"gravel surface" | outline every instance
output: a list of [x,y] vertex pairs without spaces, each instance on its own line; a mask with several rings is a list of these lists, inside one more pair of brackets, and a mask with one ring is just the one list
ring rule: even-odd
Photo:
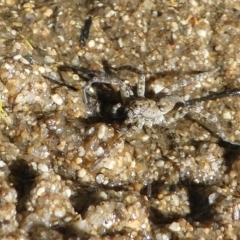
[[[134,125],[124,130],[126,117],[124,112],[114,117],[111,110],[115,104],[124,102],[119,91],[121,86],[97,83],[87,89],[88,105],[83,102],[83,87],[98,70],[104,72],[110,71],[135,93],[140,71],[146,74],[146,97],[156,101],[170,94],[179,96],[185,101],[210,96],[233,89],[240,89],[240,32],[239,17],[240,5],[238,1],[197,0],[167,1],[148,0],[112,1],[43,1],[0,0],[0,185],[0,239],[156,239],[160,240],[181,239],[239,239],[240,203],[238,184],[240,180],[240,94],[225,94],[225,97],[191,102],[196,109],[181,117],[181,104],[165,115],[167,124],[134,130]],[[181,87],[182,81],[201,72],[208,72],[220,67],[218,71],[202,80]],[[176,90],[171,90],[171,86],[177,86]],[[175,119],[177,113],[180,120]]]

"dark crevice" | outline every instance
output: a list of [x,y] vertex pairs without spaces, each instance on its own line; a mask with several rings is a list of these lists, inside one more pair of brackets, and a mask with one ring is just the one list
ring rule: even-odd
[[209,186],[194,184],[188,184],[185,186],[188,190],[189,201],[190,205],[190,213],[187,217],[190,222],[194,222],[197,221],[203,224],[208,222],[212,220],[213,218],[213,212],[212,207],[209,203],[209,199],[208,198],[210,194],[210,190]]
[[17,206],[16,208],[18,213],[22,212],[26,210],[25,203],[28,197],[30,192],[33,187],[35,182],[36,174],[26,161],[22,159],[19,159],[14,162],[9,168],[11,172],[9,178],[17,192],[18,199]]
[[102,201],[102,199],[99,199],[98,194],[99,190],[95,188],[79,188],[74,195],[71,196],[70,199],[75,211],[82,215],[83,216],[86,212],[87,211],[89,206],[92,205],[97,204],[97,203]]

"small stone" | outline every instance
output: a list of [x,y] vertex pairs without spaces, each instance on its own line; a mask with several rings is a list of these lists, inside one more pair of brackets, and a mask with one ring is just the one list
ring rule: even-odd
[[119,47],[122,48],[123,47],[123,43],[122,38],[119,38],[118,41]]
[[109,169],[114,169],[115,165],[116,167],[116,162],[112,160],[108,161],[104,164],[105,169],[106,168]]
[[129,20],[129,16],[128,15],[124,15],[122,18],[123,21],[125,22]]
[[146,134],[147,135],[142,136],[142,141],[145,142],[149,141],[150,136]]
[[38,69],[38,70],[41,74],[45,73],[46,69],[44,67],[40,66]]
[[36,195],[38,196],[42,195],[45,191],[45,189],[46,188],[42,187],[38,189]]
[[7,0],[5,1],[6,5],[11,6],[15,5],[16,3],[16,1],[14,0]]
[[49,64],[51,64],[55,63],[55,60],[49,56],[48,55],[44,57],[44,61]]
[[54,215],[57,217],[61,218],[65,216],[66,212],[67,211],[63,208],[56,208],[54,211]]
[[79,169],[78,175],[81,179],[82,178],[86,175],[86,170],[85,169],[81,169],[80,171]]
[[96,181],[98,184],[102,184],[104,180],[104,175],[102,174],[98,174],[96,177]]
[[103,139],[104,135],[105,137],[106,131],[106,127],[103,123],[99,128],[98,131],[98,137],[99,139]]
[[7,164],[2,161],[0,161],[0,168],[6,166],[6,165]]
[[81,157],[85,155],[85,150],[83,146],[80,146],[78,149],[79,156]]
[[88,43],[89,48],[93,48],[95,45],[95,41],[94,40],[90,40]]
[[197,33],[200,37],[206,37],[207,33],[207,31],[203,30],[198,30]]
[[105,16],[107,18],[109,18],[117,14],[116,13],[114,10],[110,10]]
[[22,56],[20,55],[16,55],[12,58],[15,60],[18,60],[22,58]]
[[38,169],[43,172],[48,172],[48,170],[49,170],[47,165],[45,164],[40,163],[39,165],[38,163]]
[[224,111],[223,116],[224,119],[227,120],[231,120],[232,119],[232,115],[231,115],[230,111]]
[[173,223],[169,225],[169,230],[170,230],[174,232],[179,232],[181,230],[180,226],[178,222],[173,222]]
[[53,94],[51,97],[54,102],[58,105],[62,105],[63,101],[63,100],[60,96],[59,94]]
[[53,10],[51,8],[47,8],[45,12],[43,14],[44,16],[49,17],[53,14]]
[[101,147],[99,147],[95,152],[96,156],[102,156],[104,153],[104,149]]

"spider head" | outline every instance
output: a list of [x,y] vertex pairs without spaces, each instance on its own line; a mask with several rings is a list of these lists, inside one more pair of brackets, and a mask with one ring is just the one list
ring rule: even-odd
[[131,102],[130,103],[128,107],[127,106],[125,110],[127,114],[127,117],[130,119],[135,118],[135,117],[143,115],[144,110],[145,112],[146,105],[144,101],[138,100],[134,100]]

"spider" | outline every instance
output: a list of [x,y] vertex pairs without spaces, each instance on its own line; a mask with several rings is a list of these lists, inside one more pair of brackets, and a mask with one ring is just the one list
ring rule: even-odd
[[[154,125],[164,126],[168,126],[172,123],[185,116],[190,110],[203,115],[211,121],[217,124],[218,130],[217,135],[218,135],[225,140],[225,136],[221,131],[217,118],[208,113],[202,113],[200,109],[190,102],[192,101],[186,102],[181,96],[171,94],[179,88],[184,87],[194,82],[200,81],[207,77],[208,77],[219,71],[220,67],[219,67],[211,71],[201,73],[177,83],[168,88],[163,89],[163,93],[168,93],[157,101],[145,97],[145,75],[139,70],[140,76],[139,80],[137,84],[137,96],[135,97],[133,96],[133,92],[123,81],[118,78],[107,75],[102,72],[98,75],[96,74],[89,82],[84,85],[83,90],[83,101],[88,105],[88,101],[86,91],[93,83],[102,83],[114,85],[117,84],[121,86],[121,90],[122,103],[119,103],[113,106],[112,113],[114,115],[116,115],[119,108],[123,108],[126,116],[125,126],[131,125],[133,130],[141,130],[145,126],[150,128]],[[178,111],[178,117],[166,120],[165,115],[171,111],[179,102],[185,107],[180,115]]]

